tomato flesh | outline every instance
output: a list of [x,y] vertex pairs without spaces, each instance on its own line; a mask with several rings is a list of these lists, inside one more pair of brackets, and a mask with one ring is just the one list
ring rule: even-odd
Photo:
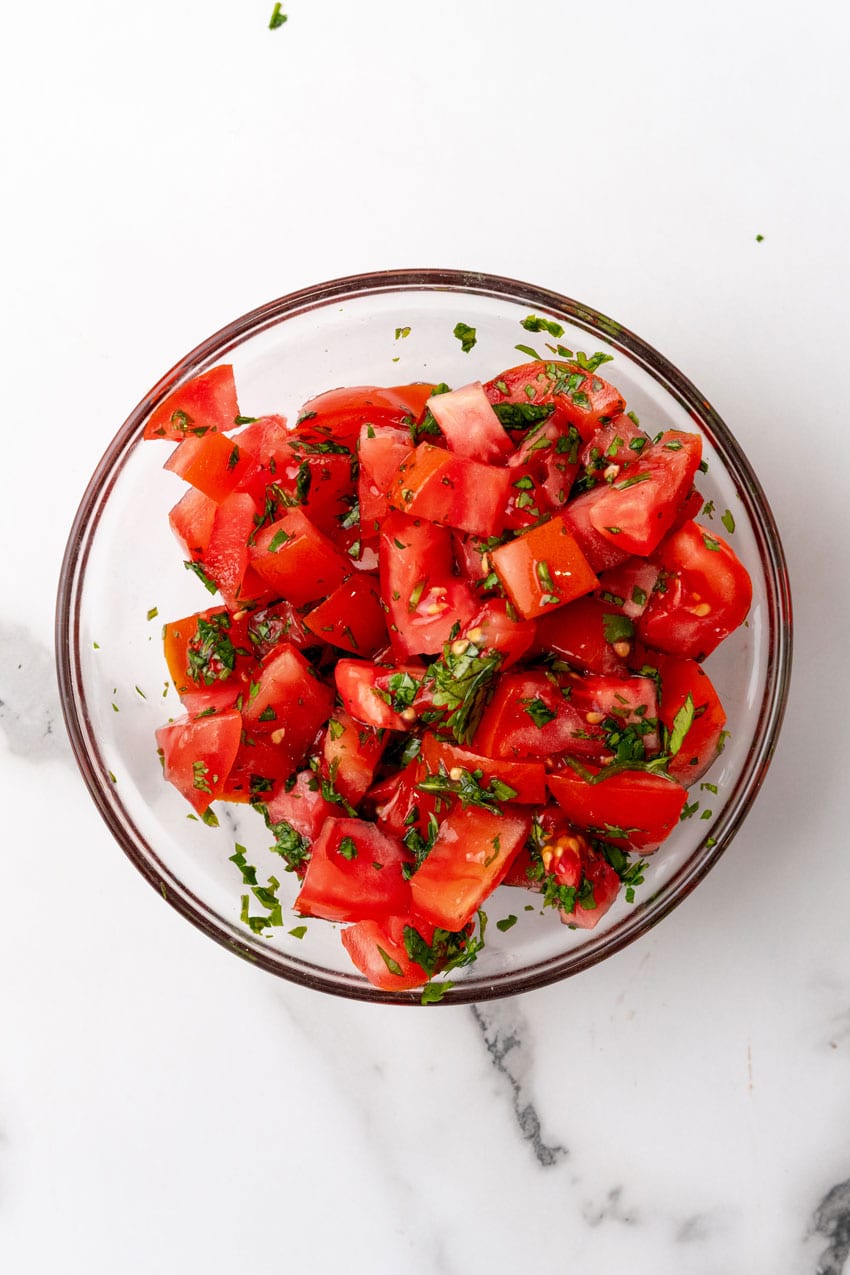
[[235,428],[239,413],[232,365],[220,365],[192,379],[169,394],[151,415],[144,428],[144,436],[147,440],[160,438],[179,442],[188,436],[201,436],[211,431],[226,431]]
[[557,516],[492,551],[490,561],[512,603],[522,617],[531,620],[590,592],[597,583],[597,578],[560,516]]
[[224,792],[228,777],[238,752],[242,727],[239,711],[233,709],[202,717],[186,716],[156,730],[157,747],[162,751],[164,777],[175,786],[198,813],[202,813]]

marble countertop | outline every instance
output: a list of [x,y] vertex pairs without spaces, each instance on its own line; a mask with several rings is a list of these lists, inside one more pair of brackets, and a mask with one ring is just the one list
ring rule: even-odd
[[[340,0],[290,0],[287,25],[269,31],[270,1],[126,5],[84,0],[71,7],[16,6],[4,19],[5,65],[0,97],[6,129],[2,314],[6,401],[0,687],[0,755],[5,834],[0,855],[0,1268],[11,1275],[139,1275],[272,1269],[456,1275],[466,1270],[648,1275],[842,1275],[850,1252],[850,748],[843,677],[848,630],[847,299],[850,290],[846,8],[815,0],[804,11],[765,3],[564,5],[563,0],[345,4]],[[795,598],[796,662],[784,733],[761,795],[731,847],[699,889],[648,937],[577,978],[513,1000],[427,1012],[349,1003],[285,984],[234,959],[163,905],[117,848],[86,793],[64,733],[53,671],[52,612],[64,541],[86,482],[116,428],[159,374],[228,319],[300,286],[362,270],[413,264],[488,270],[548,286],[609,313],[663,351],[712,398],[760,474],[784,536]]]

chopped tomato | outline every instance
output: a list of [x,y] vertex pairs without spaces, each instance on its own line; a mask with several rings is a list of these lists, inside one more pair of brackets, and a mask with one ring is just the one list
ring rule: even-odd
[[666,431],[658,442],[645,447],[637,459],[615,467],[619,471],[610,482],[595,490],[598,497],[589,509],[590,521],[597,532],[630,554],[649,555],[673,526],[681,506],[688,496],[701,458],[702,444],[700,436],[676,431]]
[[517,611],[526,619],[537,617],[591,591],[597,583],[597,578],[559,515],[490,552],[490,562]]
[[162,438],[179,442],[189,435],[200,436],[210,431],[227,431],[236,427],[239,413],[232,365],[220,365],[198,375],[169,394],[150,416],[144,428],[144,438],[149,439]]
[[389,492],[390,505],[404,513],[484,537],[497,534],[503,528],[504,512],[511,485],[511,475],[508,470],[489,466],[427,443],[420,443],[401,464]]
[[411,437],[408,429],[389,426],[363,425],[359,435],[358,456],[360,465],[358,485],[361,523],[365,528],[385,518],[389,510],[388,490],[397,474],[399,467],[411,451]]
[[353,805],[357,805],[365,794],[372,782],[375,771],[388,741],[386,733],[355,722],[345,710],[337,708],[329,720],[323,743],[323,759],[322,772],[331,782],[338,793]]
[[413,903],[416,912],[435,924],[450,931],[458,931],[470,921],[484,900],[500,883],[529,834],[531,823],[530,815],[517,812],[497,815],[471,805],[467,810],[457,806],[441,825],[436,840],[425,861],[413,876],[410,883]]
[[[677,718],[688,727],[678,750],[668,766],[668,773],[687,786],[701,777],[717,757],[721,747],[726,715],[716,691],[704,669],[692,659],[680,659],[657,652],[646,653],[650,664],[655,666],[661,678],[661,694],[658,715],[668,731],[673,732]],[[693,712],[688,709],[688,697]]]
[[466,640],[473,643],[482,651],[498,651],[502,656],[500,668],[505,669],[514,664],[527,653],[535,639],[535,621],[515,619],[510,612],[509,606],[503,599],[495,598],[485,602],[476,613],[461,629],[459,635],[460,641]]
[[558,892],[562,900],[559,910],[563,923],[582,929],[593,929],[617,898],[621,882],[617,873],[580,833],[573,831],[558,836],[544,844],[542,856],[546,870],[559,888]]
[[327,819],[336,815],[340,806],[327,800],[322,794],[320,781],[312,770],[303,770],[298,772],[296,777],[270,797],[266,804],[267,819],[270,827],[282,821],[287,823],[300,835],[311,842],[317,837]]
[[588,673],[624,675],[627,671],[627,658],[631,649],[631,628],[623,629],[611,606],[594,596],[587,596],[541,617],[537,622],[534,653],[551,653],[578,669]]
[[654,559],[662,571],[662,578],[638,624],[638,632],[646,643],[670,654],[688,658],[702,659],[743,622],[751,605],[752,587],[748,574],[729,545],[706,528],[690,521],[674,532],[659,546]]
[[202,561],[206,554],[212,533],[216,510],[215,502],[198,490],[190,488],[169,513],[169,523],[188,560],[196,562]]
[[175,448],[163,467],[174,473],[216,502],[224,500],[254,466],[249,453],[242,453],[237,442],[216,431],[212,431],[199,436],[188,436]]
[[249,559],[248,539],[255,526],[256,506],[248,494],[232,493],[217,506],[212,531],[203,564],[207,574],[214,581],[226,602],[232,608],[238,606],[240,600],[252,596],[252,588],[244,589]]
[[513,444],[492,408],[480,382],[475,382],[460,389],[432,397],[428,402],[428,407],[446,439],[450,450],[457,454],[479,462],[502,462],[513,450]]
[[376,577],[364,574],[348,578],[326,600],[304,617],[304,625],[319,639],[357,655],[371,656],[386,645],[388,638],[385,617],[377,587]]
[[393,511],[382,524],[380,544],[380,571],[393,651],[402,658],[418,653],[435,654],[441,652],[455,623],[462,626],[474,616],[478,605],[469,586],[453,575],[452,535],[450,531],[423,520],[411,518]]
[[301,509],[295,508],[256,534],[253,545],[245,548],[253,567],[269,586],[299,607],[335,590],[353,569],[330,539],[315,526]]
[[239,748],[242,725],[240,713],[233,708],[212,715],[195,717],[187,715],[157,730],[156,735],[157,744],[162,753],[164,777],[175,786],[198,813],[203,813],[211,803],[222,795]]
[[374,824],[355,818],[329,818],[314,842],[301,890],[294,904],[296,912],[333,921],[381,920],[388,917],[408,914],[411,909],[411,888],[401,870],[411,859],[401,842],[383,832]]
[[355,966],[363,973],[371,984],[385,991],[403,991],[421,987],[429,979],[426,971],[409,956],[405,944],[405,931],[408,927],[416,929],[426,942],[425,935],[433,935],[435,927],[421,920],[396,917],[391,917],[384,921],[364,920],[345,928],[341,935],[341,941]]
[[679,820],[687,795],[686,789],[672,778],[643,771],[623,771],[591,783],[568,768],[547,777],[548,786],[570,822],[590,832],[600,839],[647,853],[657,848],[673,830]]
[[494,404],[508,403],[521,405],[553,403],[578,430],[585,441],[589,440],[599,425],[623,412],[625,403],[620,394],[613,386],[596,375],[595,370],[585,370],[576,363],[557,361],[540,361],[525,364],[505,371],[483,386],[489,401]]
[[406,730],[416,721],[416,711],[413,705],[416,701],[423,669],[415,665],[390,666],[351,659],[340,659],[335,666],[335,678],[337,690],[348,713],[357,721],[377,729]]
[[421,757],[431,774],[441,773],[441,767],[451,778],[455,769],[464,770],[476,775],[480,772],[482,785],[487,787],[493,777],[512,789],[515,795],[509,799],[518,803],[540,805],[546,798],[545,770],[542,762],[525,762],[495,759],[482,756],[426,733],[422,738]]
[[574,498],[560,514],[563,522],[573,536],[592,570],[599,574],[624,562],[630,555],[626,549],[598,532],[592,522],[592,513],[595,506],[606,493],[606,489],[600,486],[582,493]]

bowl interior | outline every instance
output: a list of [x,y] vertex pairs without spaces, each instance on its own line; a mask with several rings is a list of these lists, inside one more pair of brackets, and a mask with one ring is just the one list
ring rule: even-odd
[[[66,719],[79,763],[93,795],[118,841],[165,898],[212,936],[282,976],[342,995],[416,1004],[418,993],[378,993],[351,967],[334,925],[308,920],[303,939],[288,932],[303,922],[296,916],[267,935],[255,935],[240,917],[245,886],[231,857],[238,842],[263,884],[271,874],[281,879],[280,897],[290,904],[296,893],[296,878],[283,872],[260,816],[249,808],[217,804],[217,829],[188,816],[185,800],[162,779],[153,730],[181,711],[161,654],[161,624],[209,605],[212,598],[184,567],[166,517],[185,487],[162,468],[171,448],[140,439],[147,413],[178,383],[223,360],[234,364],[241,412],[250,417],[279,411],[293,421],[303,400],[333,386],[445,380],[454,387],[528,360],[518,344],[549,356],[552,336],[525,331],[519,322],[532,312],[557,321],[566,329],[559,341],[570,349],[613,354],[603,373],[618,386],[650,435],[667,427],[702,432],[708,469],[698,486],[715,508],[714,526],[728,509],[736,526],[730,540],[753,578],[754,600],[749,620],[706,663],[730,719],[726,748],[704,780],[717,788],[691,790],[699,806],[652,859],[633,905],[621,898],[593,931],[570,931],[551,910],[542,916],[533,893],[502,887],[490,901],[486,947],[474,965],[456,974],[448,1003],[511,994],[578,971],[637,937],[693,888],[732,838],[761,782],[782,717],[790,652],[790,614],[781,545],[763,493],[733,437],[699,393],[661,357],[615,323],[569,300],[511,281],[449,273],[411,272],[338,281],[276,302],[218,333],[168,374],[121,428],[86,492],[68,547],[58,607],[57,646]],[[452,332],[459,321],[476,329],[477,343],[467,354]],[[519,920],[504,934],[494,924],[511,913]]]

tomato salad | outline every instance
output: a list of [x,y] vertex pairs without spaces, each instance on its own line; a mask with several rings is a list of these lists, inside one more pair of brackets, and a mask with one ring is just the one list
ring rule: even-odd
[[[164,773],[202,818],[216,801],[251,803],[263,817],[286,870],[299,878],[294,913],[342,924],[341,940],[355,965],[376,988],[442,994],[432,977],[473,960],[483,941],[483,903],[501,883],[531,890],[570,927],[593,928],[623,890],[630,902],[646,862],[687,812],[687,788],[705,774],[723,744],[726,713],[701,661],[746,618],[751,600],[750,578],[728,543],[698,521],[704,502],[694,484],[703,466],[701,436],[668,428],[649,438],[615,387],[597,374],[607,357],[558,349],[558,359],[532,361],[458,390],[434,384],[336,389],[305,403],[293,428],[281,416],[241,417],[231,366],[217,366],[174,391],[148,420],[144,436],[177,443],[165,465],[190,485],[169,516],[188,568],[222,601],[164,625],[165,658],[186,714],[156,732]],[[284,921],[275,880],[260,888],[239,846],[233,857],[270,917],[244,917],[257,932]]]

